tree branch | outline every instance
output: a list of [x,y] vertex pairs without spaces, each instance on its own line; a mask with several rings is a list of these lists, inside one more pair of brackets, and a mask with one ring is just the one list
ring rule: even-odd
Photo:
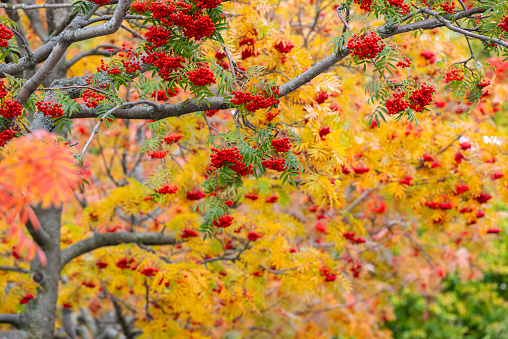
[[16,325],[20,323],[20,314],[0,314],[0,324],[2,323],[6,324],[5,323],[9,324]]
[[62,250],[61,259],[61,265],[62,267],[73,259],[81,255],[103,247],[113,246],[130,243],[140,243],[146,245],[171,245],[178,244],[174,237],[158,233],[142,233],[120,232],[115,233],[99,234],[91,238],[81,241]]
[[0,270],[7,271],[12,271],[26,274],[30,274],[30,271],[16,266],[6,266],[0,265]]

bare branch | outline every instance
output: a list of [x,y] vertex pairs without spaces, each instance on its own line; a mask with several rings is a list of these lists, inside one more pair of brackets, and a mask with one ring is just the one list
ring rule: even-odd
[[30,274],[31,272],[28,270],[15,266],[8,266],[0,265],[0,270],[7,271],[12,271],[26,274]]
[[99,234],[88,239],[81,241],[62,250],[61,259],[61,265],[62,267],[73,259],[81,255],[103,247],[113,246],[130,243],[140,243],[146,245],[171,245],[178,244],[174,237],[158,233],[144,233],[122,232],[118,232],[116,233]]

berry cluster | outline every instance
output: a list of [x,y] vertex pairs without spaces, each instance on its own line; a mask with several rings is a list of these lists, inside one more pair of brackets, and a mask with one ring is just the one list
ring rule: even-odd
[[409,103],[407,100],[403,99],[406,93],[402,92],[396,92],[392,94],[393,98],[394,99],[389,99],[385,102],[385,106],[388,112],[388,114],[392,115],[401,113],[405,111],[409,108]]
[[181,134],[173,134],[164,138],[165,143],[168,144],[173,144],[178,142],[184,136]]
[[163,158],[167,155],[168,151],[156,151],[149,153],[148,151],[147,155],[149,155],[152,159],[156,158],[159,159]]
[[207,196],[202,192],[203,191],[198,190],[189,192],[186,193],[187,199],[194,201],[199,200]]
[[370,168],[366,167],[352,167],[352,168],[356,175],[357,174],[361,174],[366,173],[370,171]]
[[440,4],[440,5],[445,12],[452,14],[454,13],[455,5],[453,0],[449,1],[448,0],[444,2]]
[[158,73],[164,80],[169,82],[173,80],[177,75],[177,70],[185,67],[181,64],[186,60],[183,58],[178,56],[176,57],[170,57],[161,53],[157,53],[158,59],[153,62],[155,67],[157,68]]
[[103,6],[109,3],[110,0],[90,0],[94,3],[100,6]]
[[508,32],[508,15],[505,15],[502,20],[497,26],[500,27],[501,31]]
[[209,110],[205,112],[207,113],[205,113],[207,117],[212,117],[217,113],[219,112],[218,108],[217,110]]
[[232,216],[228,215],[225,215],[221,217],[216,221],[217,220],[213,220],[213,225],[217,227],[224,228],[231,226],[234,219]]
[[434,64],[436,61],[436,54],[434,52],[428,51],[423,51],[419,54],[429,62],[427,63]]
[[[176,88],[171,89],[156,91],[155,91],[151,94],[151,98],[157,98],[158,101],[167,101],[170,99],[168,98],[174,97],[179,93],[179,89],[175,87]],[[169,94],[169,95],[167,94],[168,92]]]
[[355,3],[360,5],[360,8],[365,11],[371,11],[371,7],[373,2],[373,0],[354,0]]
[[278,196],[274,195],[269,197],[264,201],[267,203],[276,203],[278,200]]
[[257,194],[245,194],[245,197],[248,199],[253,200],[257,200],[259,198]]
[[34,295],[32,294],[27,294],[22,297],[22,299],[18,302],[21,304],[28,304],[30,300],[34,298]]
[[351,268],[349,270],[353,273],[353,277],[356,278],[358,278],[360,273],[363,266],[359,263],[356,264],[356,265],[353,263]]
[[177,192],[178,188],[176,185],[172,184],[168,185],[166,185],[160,188],[154,191],[160,194],[172,194]]
[[4,98],[8,95],[8,91],[6,89],[4,85],[4,81],[2,79],[0,82],[0,98]]
[[16,131],[10,130],[8,129],[0,133],[0,147],[6,146],[5,145],[6,143],[13,138],[14,138],[17,133]]
[[272,159],[268,159],[261,162],[263,166],[267,167],[266,168],[274,170],[278,172],[283,172],[285,169],[285,163],[284,159],[280,158],[274,158]]
[[410,11],[409,5],[405,4],[404,5],[404,0],[388,0],[388,3],[392,6],[399,9],[398,11],[395,12],[405,15],[408,14]]
[[456,190],[455,188],[456,194],[461,194],[469,190],[469,187],[466,185],[457,185]]
[[403,179],[399,180],[399,183],[404,184],[410,186],[412,186],[412,183],[411,182],[413,178],[411,177],[405,177],[405,179]]
[[346,232],[342,234],[350,243],[357,244],[365,243],[367,241],[361,237],[355,238],[355,233],[353,232]]
[[279,53],[286,54],[290,52],[294,46],[290,41],[285,42],[281,41],[274,45],[274,47]]
[[492,174],[491,178],[492,180],[496,180],[500,178],[504,177],[504,174],[499,172],[496,172]]
[[36,102],[36,107],[46,116],[50,116],[54,119],[61,117],[63,114],[63,110],[61,109],[62,105],[57,103],[45,102]]
[[252,56],[259,54],[255,52],[254,43],[255,45],[255,40],[251,38],[243,38],[239,43],[239,47],[245,46],[242,51],[242,60],[244,60]]
[[400,61],[395,65],[398,67],[405,68],[409,68],[411,66],[411,62],[410,62],[409,58],[406,57],[405,61]]
[[111,75],[118,75],[122,73],[122,71],[117,67],[113,65],[106,65],[104,62],[104,60],[101,60],[101,66],[97,67],[97,72],[104,72]]
[[461,81],[464,79],[464,75],[462,70],[457,69],[453,69],[453,70],[446,72],[445,75],[444,79],[445,83],[448,83],[452,81]]
[[206,86],[216,82],[216,80],[214,74],[206,67],[202,66],[192,71],[187,73],[189,79],[194,86]]
[[321,104],[325,102],[329,97],[328,93],[325,91],[321,91],[315,99],[315,101],[319,104]]
[[477,86],[480,88],[484,88],[490,85],[491,83],[492,82],[488,79],[483,79],[483,80],[479,82]]
[[[212,35],[215,30],[215,26],[212,20],[208,16],[201,14],[201,10],[193,14],[189,14],[193,6],[181,1],[180,1],[175,3],[169,2],[154,2],[150,3],[150,9],[152,12],[154,18],[160,20],[165,25],[169,27],[173,25],[181,27],[185,36],[188,38],[192,38],[199,40],[204,37],[208,37]],[[200,1],[198,7],[205,6],[212,9],[214,5],[218,0],[206,0],[204,1]]]
[[474,198],[480,203],[485,203],[489,201],[492,197],[491,195],[485,193],[481,193],[478,197]]
[[141,70],[141,65],[140,61],[136,58],[134,58],[133,47],[131,47],[127,49],[125,44],[122,44],[122,48],[120,49],[121,53],[119,53],[119,57],[121,57],[121,63],[124,68],[126,73],[134,73],[139,70]]
[[268,96],[266,89],[259,95],[253,96],[250,92],[233,91],[234,99],[231,100],[231,103],[237,105],[241,105],[245,104],[245,108],[250,112],[254,112],[259,109],[263,109],[275,105],[279,104],[278,94],[279,96],[279,87],[272,88],[272,89],[276,97]]
[[487,232],[489,234],[497,234],[501,232],[501,230],[497,228],[493,228],[495,229],[488,229]]
[[266,121],[269,122],[270,122],[275,119],[275,117],[281,112],[279,111],[275,112],[275,113],[271,111],[269,112],[267,112]]
[[7,27],[0,23],[0,47],[7,47],[8,45],[8,40],[12,38],[13,36],[13,32],[7,28]]
[[148,11],[149,3],[145,2],[138,1],[140,2],[135,2],[131,4],[131,8],[135,11],[139,13],[144,13]]
[[223,1],[221,0],[197,0],[197,6],[201,8],[215,8]]
[[326,282],[331,282],[336,280],[337,276],[337,275],[332,273],[330,269],[325,265],[325,266],[320,267],[320,275],[324,277]]
[[193,237],[198,237],[199,235],[196,231],[187,229],[183,229],[185,230],[182,230],[181,236],[184,240],[185,239]]
[[152,50],[152,49],[164,46],[170,38],[172,32],[162,27],[157,27],[151,26],[145,34],[146,41],[152,45],[148,47],[147,46],[147,50]]
[[152,276],[152,277],[156,275],[156,274],[159,270],[155,268],[149,267],[144,269],[140,272],[140,273],[147,276]]
[[216,153],[211,155],[211,163],[212,167],[219,168],[223,167],[227,165],[233,170],[240,176],[244,176],[250,174],[252,171],[252,165],[248,165],[243,162],[243,156],[239,152],[237,147],[231,147],[222,149],[212,148],[212,151]]
[[18,104],[17,100],[14,101],[6,100],[4,102],[0,104],[0,117],[2,117],[6,119],[12,119],[22,114],[22,109],[21,105]]
[[247,237],[249,241],[256,241],[263,236],[261,235],[256,232],[248,232],[248,233]]
[[325,141],[325,136],[331,133],[331,127],[327,126],[323,127],[319,130],[319,135],[323,141],[324,139]]
[[409,99],[411,103],[410,107],[417,112],[423,112],[426,106],[430,104],[433,100],[432,95],[437,91],[432,85],[428,85],[425,83],[420,86],[420,89],[414,89]]
[[282,153],[288,152],[291,148],[292,145],[290,140],[286,137],[282,137],[284,138],[273,139],[271,142],[271,146],[276,150],[274,151]]
[[348,42],[347,48],[352,51],[351,54],[355,56],[360,60],[376,58],[383,50],[386,46],[384,42],[375,32],[371,31],[371,32],[358,35],[355,34]]
[[82,98],[88,108],[92,108],[91,107],[95,108],[98,106],[99,102],[103,101],[105,98],[105,96],[95,91],[90,89],[86,89],[83,94]]

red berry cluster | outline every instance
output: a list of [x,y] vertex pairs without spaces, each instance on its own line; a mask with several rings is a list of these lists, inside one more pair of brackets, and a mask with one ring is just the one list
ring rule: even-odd
[[464,75],[462,70],[457,69],[453,69],[453,70],[446,72],[445,75],[444,79],[445,83],[448,83],[452,81],[461,81],[464,79]]
[[187,192],[187,199],[194,201],[199,200],[207,196],[202,192],[203,191],[197,190],[195,191]]
[[32,294],[26,294],[26,295],[22,297],[22,299],[18,302],[21,304],[28,304],[30,300],[34,298],[34,295]]
[[215,75],[206,67],[202,66],[192,71],[187,73],[189,79],[194,86],[206,86],[216,82]]
[[285,169],[285,163],[284,159],[280,158],[274,158],[272,159],[268,159],[261,162],[263,166],[267,167],[266,168],[274,170],[278,172],[283,172]]
[[271,142],[271,146],[276,150],[274,151],[282,153],[288,152],[291,148],[292,145],[290,140],[286,137],[282,137],[284,138],[273,139]]
[[253,200],[257,200],[259,198],[257,194],[245,194],[245,197],[248,199]]
[[103,6],[109,3],[110,0],[90,0],[94,3],[100,6]]
[[13,36],[13,32],[7,28],[7,27],[0,23],[0,47],[7,47],[8,45],[8,40],[12,38]]
[[329,97],[328,93],[325,91],[321,91],[315,99],[315,101],[319,104],[321,104],[325,102]]
[[337,276],[337,275],[332,273],[330,269],[325,265],[325,266],[320,267],[320,275],[324,277],[326,282],[331,282],[336,280]]
[[479,82],[477,86],[481,88],[484,88],[490,85],[491,83],[492,82],[488,79],[483,79],[483,80]]
[[185,230],[182,230],[181,237],[185,239],[193,237],[198,237],[199,235],[196,231],[187,229],[183,229]]
[[436,61],[436,54],[434,52],[428,51],[424,51],[419,54],[429,62],[427,63],[434,64]]
[[323,141],[324,139],[325,141],[325,136],[331,133],[331,127],[327,126],[323,127],[319,130],[319,135]]
[[242,49],[242,60],[244,60],[252,56],[259,54],[260,53],[256,53],[254,46],[255,44],[255,40],[251,38],[243,38],[239,43],[239,47],[245,46],[247,46]]
[[412,186],[412,183],[411,182],[413,178],[411,177],[405,177],[405,179],[403,179],[399,180],[399,183],[404,184],[410,186]]
[[6,100],[4,102],[0,104],[0,117],[2,117],[9,120],[21,115],[22,113],[22,109],[21,105],[18,104],[17,100],[14,101]]
[[456,194],[461,194],[469,190],[469,187],[466,185],[457,185],[456,190],[455,188]]
[[216,168],[220,168],[225,166],[230,165],[229,167],[235,171],[238,175],[243,176],[250,174],[252,171],[252,165],[248,165],[243,162],[243,156],[239,152],[237,147],[231,147],[222,149],[212,148],[212,151],[216,153],[210,155],[211,161],[211,166]]
[[487,232],[489,234],[497,234],[501,232],[501,230],[497,228],[492,228],[494,229],[488,229]]
[[384,42],[375,32],[371,31],[371,32],[358,35],[355,34],[348,42],[347,48],[351,50],[351,54],[355,56],[360,60],[376,58],[383,50],[386,46]]
[[172,33],[173,32],[162,27],[157,27],[151,26],[145,34],[146,41],[151,44],[147,49],[149,50],[153,50],[155,48],[161,47],[165,45],[170,38]]
[[249,241],[256,241],[263,236],[261,235],[256,232],[248,232],[248,233],[247,237]]
[[151,98],[157,98],[158,101],[168,101],[170,97],[174,97],[175,96],[179,93],[179,89],[175,87],[176,88],[166,90],[169,94],[169,97],[165,90],[155,91],[151,94]]
[[440,5],[445,12],[452,14],[454,13],[455,5],[453,0],[449,1],[448,0],[443,3],[440,4]]
[[83,94],[82,98],[88,108],[92,108],[91,107],[95,108],[97,107],[99,102],[103,101],[105,98],[105,96],[95,91],[90,89],[86,89]]
[[491,178],[492,180],[496,180],[500,178],[504,177],[504,174],[499,172],[496,172],[492,174]]
[[[204,37],[208,37],[212,35],[215,30],[215,26],[212,20],[208,16],[204,15],[199,11],[189,15],[189,13],[193,6],[191,5],[181,1],[176,3],[166,2],[152,2],[150,5],[154,18],[160,20],[165,25],[169,27],[173,25],[181,27],[185,36],[188,38],[192,38],[199,40]],[[200,5],[205,4],[210,7],[216,0],[209,0],[207,1],[200,1]]]
[[290,41],[285,42],[281,41],[274,45],[274,47],[279,53],[286,54],[290,52],[294,46]]
[[388,112],[388,114],[392,115],[397,114],[404,112],[408,107],[409,109],[409,103],[407,100],[403,99],[406,93],[402,92],[396,92],[392,94],[393,98],[394,99],[389,99],[385,102],[385,106]]
[[0,147],[1,147],[5,146],[7,142],[13,138],[14,138],[17,133],[16,131],[10,130],[8,129],[0,133]]
[[267,203],[276,203],[278,200],[278,196],[274,195],[269,197],[264,201]]
[[357,4],[359,4],[361,9],[365,11],[371,11],[371,7],[373,2],[373,0],[355,0],[354,2]]
[[223,1],[221,0],[197,0],[197,6],[201,8],[215,8]]
[[153,151],[155,152],[147,153],[147,155],[149,155],[152,159],[156,158],[159,159],[163,158],[167,155],[168,151]]
[[400,61],[395,65],[398,67],[405,68],[409,68],[411,66],[411,62],[410,62],[409,58],[406,57],[405,61]]
[[420,89],[414,89],[409,99],[411,103],[410,107],[417,112],[423,112],[426,106],[430,104],[433,100],[432,95],[437,91],[432,85],[428,85],[425,83],[420,86]]
[[237,105],[241,105],[245,104],[245,108],[250,112],[254,112],[259,109],[263,109],[275,105],[279,104],[278,94],[279,96],[279,87],[272,88],[273,92],[276,96],[275,97],[269,96],[265,89],[260,95],[253,96],[250,92],[233,91],[232,94],[236,97],[230,101],[231,103]]
[[177,192],[178,188],[176,185],[172,184],[168,185],[166,185],[160,188],[154,191],[160,194],[172,194]]
[[271,122],[280,112],[280,111],[275,112],[269,111],[271,112],[267,112],[266,120],[267,122]]
[[353,232],[346,232],[342,234],[350,243],[357,244],[365,243],[367,241],[361,237],[355,238],[355,233]]
[[207,113],[205,113],[207,117],[212,117],[217,113],[219,112],[218,108],[217,110],[209,110],[205,112]]
[[397,8],[401,10],[395,12],[405,15],[409,13],[410,11],[409,5],[405,4],[404,5],[404,0],[388,0],[388,3],[392,6]]
[[352,167],[352,168],[356,175],[357,174],[361,174],[366,173],[370,171],[370,168],[366,167]]
[[135,11],[139,13],[146,13],[149,7],[149,3],[148,2],[144,2],[138,1],[140,2],[135,2],[131,4],[131,8]]
[[62,105],[57,103],[45,102],[36,102],[36,107],[46,116],[50,116],[54,119],[61,117],[63,114],[63,110],[61,109]]
[[492,197],[491,195],[485,193],[481,193],[478,197],[474,198],[480,203],[485,203],[489,201]]
[[502,20],[497,26],[500,27],[501,31],[503,31],[508,32],[508,15],[505,15]]
[[168,144],[173,144],[178,142],[184,136],[181,134],[173,134],[164,138],[165,143]]
[[169,82],[178,77],[177,69],[182,69],[184,66],[181,64],[186,60],[183,58],[178,56],[176,57],[170,57],[161,53],[157,53],[158,59],[153,62],[155,67],[156,67],[159,75],[164,80]]
[[127,49],[125,44],[122,44],[122,48],[120,49],[121,53],[119,53],[119,57],[122,57],[121,61],[122,65],[125,69],[126,74],[127,73],[134,73],[139,70],[141,70],[141,65],[140,61],[136,58],[134,58],[133,47],[131,47]]
[[104,60],[101,60],[101,66],[97,67],[97,71],[100,72],[104,72],[111,75],[118,75],[122,73],[122,72],[118,67],[111,65],[112,66],[104,64]]
[[213,225],[217,227],[224,228],[231,226],[234,219],[232,216],[228,215],[224,215],[217,220],[213,220]]
[[8,95],[8,91],[6,89],[4,85],[4,81],[2,79],[0,82],[0,99],[3,98],[4,98]]
[[351,268],[349,270],[353,273],[353,277],[356,278],[358,278],[360,273],[363,266],[359,263],[356,264],[356,265],[353,263]]
[[140,273],[147,276],[156,276],[156,272],[157,274],[159,270],[155,268],[149,267],[144,269],[140,272]]

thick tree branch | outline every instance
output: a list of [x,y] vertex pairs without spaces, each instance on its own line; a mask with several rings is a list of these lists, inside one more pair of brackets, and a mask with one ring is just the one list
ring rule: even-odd
[[146,245],[173,245],[177,243],[174,237],[158,233],[141,233],[120,232],[116,233],[98,234],[91,238],[81,241],[62,250],[61,259],[61,265],[62,267],[73,259],[81,255],[103,247],[113,246],[130,243],[140,243]]
[[17,314],[0,314],[0,323],[4,323],[15,325],[19,324],[21,315]]

